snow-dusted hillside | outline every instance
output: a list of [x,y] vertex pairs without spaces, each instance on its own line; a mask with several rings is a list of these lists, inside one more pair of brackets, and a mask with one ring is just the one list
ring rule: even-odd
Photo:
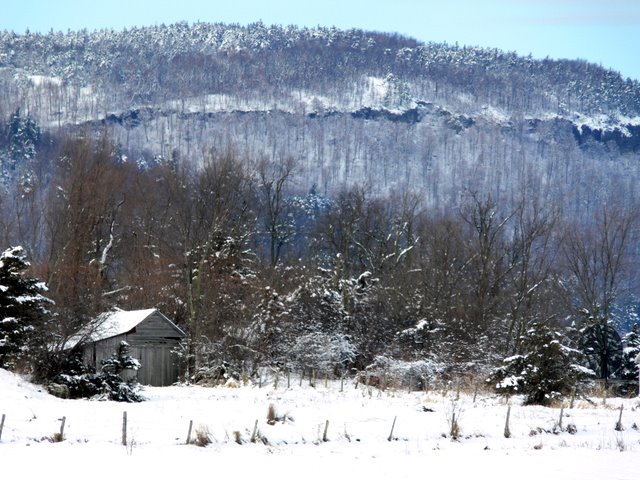
[[[0,447],[1,469],[28,478],[41,478],[57,472],[68,478],[111,478],[120,471],[128,476],[162,477],[216,475],[250,477],[317,478],[354,476],[373,479],[438,477],[512,479],[561,478],[565,479],[608,478],[619,480],[636,479],[640,446],[640,404],[637,399],[608,399],[604,406],[601,399],[593,398],[594,405],[582,400],[572,409],[564,409],[563,430],[558,429],[559,408],[523,407],[517,398],[512,399],[510,427],[512,438],[503,437],[507,407],[502,398],[480,394],[474,403],[472,396],[438,389],[427,393],[372,389],[346,381],[342,392],[340,382],[318,383],[316,388],[294,382],[289,389],[282,377],[276,389],[273,383],[236,388],[184,386],[143,389],[148,400],[137,405],[102,401],[64,400],[49,396],[42,389],[5,370],[0,370],[0,413],[6,416]],[[212,443],[205,447],[185,444],[190,420],[196,430],[209,432]],[[458,441],[450,439],[450,418],[455,412],[462,431]],[[63,443],[53,443],[48,439],[59,431],[63,415],[66,419]],[[123,411],[128,417],[127,446],[121,445]],[[280,418],[273,426],[266,421],[270,404]],[[620,405],[624,405],[622,420],[624,431],[615,431]],[[249,442],[257,421],[257,443]],[[571,435],[566,429],[573,424],[577,431]]]
[[230,149],[250,161],[265,156],[276,160],[291,156],[299,161],[297,188],[303,193],[312,188],[329,195],[355,184],[366,185],[376,196],[400,189],[422,192],[426,204],[439,209],[456,208],[464,191],[482,191],[509,205],[524,195],[566,205],[568,217],[583,217],[599,204],[636,200],[640,148],[640,84],[583,61],[536,60],[503,51],[421,43],[398,35],[326,28],[302,29],[257,23],[248,26],[182,23],[121,31],[51,33],[47,35],[0,33],[0,119],[20,109],[49,131],[83,131],[88,125],[97,133],[107,131],[130,158],[144,162],[178,157],[199,166],[208,151]]

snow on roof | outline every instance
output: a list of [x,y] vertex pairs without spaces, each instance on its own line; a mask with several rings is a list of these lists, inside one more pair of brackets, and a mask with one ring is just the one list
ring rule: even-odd
[[126,311],[120,310],[104,313],[98,316],[96,320],[95,330],[91,335],[91,341],[97,341],[123,334],[131,330],[156,311],[156,309]]
[[123,334],[129,332],[144,320],[156,311],[156,309],[147,309],[130,311],[117,310],[100,314],[95,320],[65,342],[65,348],[72,348],[81,342],[95,342]]

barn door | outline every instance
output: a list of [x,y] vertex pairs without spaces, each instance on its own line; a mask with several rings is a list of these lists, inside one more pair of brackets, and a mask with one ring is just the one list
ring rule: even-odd
[[132,348],[132,355],[139,360],[141,364],[141,368],[138,372],[138,382],[144,385],[161,386],[167,386],[175,383],[178,379],[178,366],[171,351],[172,347],[164,344],[159,346],[143,346]]

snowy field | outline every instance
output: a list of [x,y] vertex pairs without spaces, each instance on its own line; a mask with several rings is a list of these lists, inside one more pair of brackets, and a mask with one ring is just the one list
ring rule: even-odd
[[[583,400],[564,410],[562,432],[556,427],[560,418],[560,408],[524,407],[519,399],[513,398],[510,419],[511,438],[503,437],[507,406],[502,398],[480,394],[474,403],[472,396],[449,391],[413,392],[372,389],[346,381],[342,392],[340,382],[318,383],[315,389],[304,383],[286,388],[286,380],[280,380],[280,385],[206,388],[193,386],[145,387],[143,393],[148,400],[139,404],[125,404],[106,401],[66,400],[55,398],[16,375],[0,369],[0,416],[6,415],[0,441],[0,475],[13,474],[11,478],[187,478],[366,479],[476,478],[481,479],[596,479],[619,480],[640,478],[640,399],[593,399],[594,405]],[[208,432],[212,443],[204,447],[186,443],[190,420],[193,424],[192,439],[197,432]],[[449,436],[452,413],[459,419],[460,437],[456,442]],[[55,443],[49,439],[60,431],[62,417],[66,417],[63,442]],[[122,445],[122,419],[127,411],[127,445]],[[268,422],[269,405],[273,405],[277,420],[273,425]],[[620,413],[622,404],[622,432],[615,429]],[[257,420],[256,443],[250,442]],[[566,431],[569,424],[577,428],[573,434]]]

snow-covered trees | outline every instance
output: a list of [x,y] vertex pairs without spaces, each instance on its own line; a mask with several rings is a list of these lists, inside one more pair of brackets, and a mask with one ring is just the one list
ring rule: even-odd
[[50,300],[43,295],[47,289],[44,283],[24,274],[29,267],[24,249],[20,247],[11,247],[3,252],[0,256],[0,368],[10,368],[27,367],[37,361],[40,353],[47,348],[48,337],[47,332],[48,307]]
[[67,352],[56,357],[57,363],[51,367],[48,378],[42,380],[49,382],[49,389],[52,394],[66,398],[94,398],[133,403],[144,401],[144,397],[139,393],[140,387],[137,381],[135,372],[141,367],[140,361],[130,355],[128,342],[121,341],[114,353],[102,362],[102,368],[100,372],[94,372],[93,369],[84,364],[81,352],[76,350]]
[[621,391],[634,391],[638,393],[636,386],[639,379],[640,366],[638,362],[640,361],[640,324],[635,323],[629,332],[622,337],[623,352],[622,359],[622,364],[618,373],[618,377],[628,383],[623,384]]
[[172,285],[175,305],[186,323],[191,371],[197,365],[195,354],[202,340],[217,343],[225,337],[225,328],[235,328],[239,322],[238,311],[247,308],[243,302],[247,294],[245,286],[249,284],[253,276],[251,265],[254,255],[249,241],[255,234],[255,204],[253,200],[252,180],[238,158],[230,151],[217,154],[213,152],[208,157],[202,170],[193,172],[183,168],[168,173],[167,198],[162,199],[163,214],[172,219],[170,226],[158,225],[163,248],[159,249],[160,258],[175,258],[179,263],[175,265],[178,281]]
[[492,371],[487,381],[500,393],[507,394],[525,394],[527,403],[547,405],[563,396],[570,394],[575,386],[593,373],[583,366],[580,361],[581,352],[566,346],[561,343],[563,336],[543,324],[533,324],[526,332],[521,341],[522,354],[504,358],[503,365]]
[[[523,199],[516,210],[504,210],[504,204],[480,194],[467,196],[467,206],[453,216],[425,207],[418,193],[404,192],[388,198],[374,195],[364,187],[346,190],[333,199],[318,195],[315,190],[304,196],[282,171],[276,176],[251,170],[233,152],[211,153],[201,170],[181,161],[139,165],[126,161],[107,140],[96,143],[85,141],[68,143],[49,188],[46,236],[36,251],[41,252],[38,267],[51,281],[56,315],[49,328],[63,338],[108,304],[133,308],[161,304],[190,335],[185,353],[193,368],[227,361],[234,370],[255,373],[261,367],[307,369],[336,373],[368,367],[380,355],[393,361],[439,365],[437,372],[485,372],[506,355],[516,355],[512,369],[527,367],[516,360],[532,354],[531,326],[544,321],[552,331],[560,331],[584,293],[570,262],[556,262],[564,220],[554,210]],[[576,228],[564,252],[567,257],[571,245],[588,245]],[[623,351],[612,330],[606,344]],[[590,355],[603,343],[597,340],[583,349]],[[618,376],[620,360],[608,369]],[[628,279],[616,275],[615,285]],[[629,223],[626,235],[635,238]],[[552,341],[548,350],[556,355]]]
[[6,168],[15,169],[17,165],[35,159],[36,153],[36,146],[40,139],[41,132],[34,119],[29,116],[23,117],[20,113],[19,107],[11,117],[8,124],[9,148],[9,157],[10,161],[9,165],[2,165]]
[[335,277],[337,272],[322,269],[308,276],[287,298],[288,318],[291,323],[289,336],[285,339],[285,359],[288,366],[300,369],[313,369],[323,373],[341,374],[354,365],[357,357],[359,339],[355,340],[355,332],[350,328],[353,324],[353,317],[349,315],[345,303],[350,296],[349,285]]
[[297,337],[295,342],[287,353],[291,365],[303,370],[308,368],[324,374],[335,374],[340,375],[346,372],[348,366],[353,364],[356,358],[356,349],[348,336],[343,333],[338,332],[330,334],[319,331],[312,331]]
[[[108,305],[138,308],[152,304],[162,306],[190,334],[185,353],[192,368],[228,362],[236,371],[257,372],[260,367],[307,369],[337,373],[369,367],[379,356],[403,362],[426,362],[444,366],[438,372],[484,372],[506,355],[529,355],[527,333],[535,323],[546,322],[553,331],[563,328],[562,320],[575,312],[576,303],[561,301],[581,299],[580,284],[570,262],[555,262],[562,240],[563,217],[541,199],[522,198],[515,210],[495,198],[477,193],[466,196],[464,208],[454,214],[428,208],[419,192],[394,193],[387,197],[373,194],[366,186],[346,189],[333,198],[303,191],[291,177],[295,165],[245,163],[234,151],[211,152],[198,168],[179,158],[140,164],[127,160],[116,146],[106,140],[67,142],[48,187],[47,236],[41,239],[39,269],[49,277],[57,315],[51,327],[62,339]],[[567,258],[571,247],[588,241],[576,228],[564,251]],[[627,278],[616,276],[616,285]],[[634,235],[629,223],[626,235]]]

